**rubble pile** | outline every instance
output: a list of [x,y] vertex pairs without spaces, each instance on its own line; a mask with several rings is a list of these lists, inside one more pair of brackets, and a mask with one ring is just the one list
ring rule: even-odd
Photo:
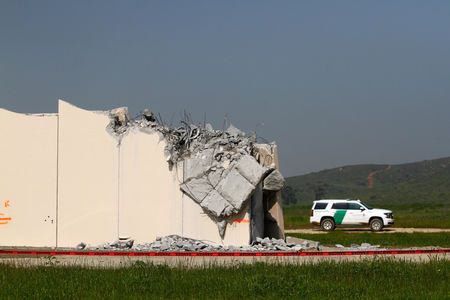
[[140,251],[183,252],[192,252],[196,251],[205,252],[225,252],[254,251],[260,252],[265,251],[285,251],[296,252],[306,250],[319,250],[320,246],[318,242],[304,240],[300,240],[300,243],[294,242],[286,242],[281,239],[257,238],[255,242],[251,245],[241,246],[225,246],[217,244],[207,243],[209,242],[179,236],[177,235],[169,235],[171,236],[159,237],[153,243],[138,244],[134,244],[132,240],[121,240],[94,247],[87,246],[83,243],[80,243],[77,247],[78,250],[97,250],[120,251],[128,250],[129,251]]
[[183,179],[180,186],[181,190],[201,206],[206,213],[216,222],[222,239],[225,234],[226,227],[231,218],[242,211],[259,183],[263,180],[263,188],[267,191],[280,191],[284,185],[284,178],[276,168],[275,163],[261,165],[254,156],[258,157],[258,152],[253,150],[256,139],[255,135],[247,135],[232,125],[225,130],[215,130],[210,124],[196,125],[186,116],[180,127],[174,128],[167,126],[149,110],[144,110],[138,117],[131,119],[126,108],[119,108],[109,112],[111,121],[107,128],[109,133],[118,138],[119,144],[123,136],[133,128],[148,133],[158,133],[167,142],[164,154],[170,168],[182,163],[183,171]]
[[336,244],[335,247],[340,249],[341,250],[385,250],[380,248],[380,245],[372,245],[368,243],[363,243],[361,244],[351,244],[351,246],[350,247],[346,247],[340,244]]

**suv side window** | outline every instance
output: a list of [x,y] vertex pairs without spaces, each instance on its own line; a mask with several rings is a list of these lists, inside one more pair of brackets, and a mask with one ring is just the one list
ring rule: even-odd
[[334,203],[332,207],[332,209],[348,209],[348,203],[344,202],[336,202],[338,203]]
[[319,202],[315,204],[314,209],[317,210],[322,210],[326,208],[328,203],[320,202]]
[[356,203],[348,203],[348,209],[351,210],[359,210],[363,207],[360,204]]

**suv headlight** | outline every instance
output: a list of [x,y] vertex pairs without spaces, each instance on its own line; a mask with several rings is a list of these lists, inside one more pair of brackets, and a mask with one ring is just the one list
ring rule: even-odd
[[393,217],[393,213],[383,213],[387,216],[385,217],[392,219]]

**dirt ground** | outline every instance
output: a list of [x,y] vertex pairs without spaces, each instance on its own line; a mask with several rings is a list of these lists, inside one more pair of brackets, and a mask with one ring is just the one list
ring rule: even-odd
[[[434,228],[386,228],[381,231],[376,233],[382,234],[389,233],[433,233],[446,232],[450,232],[450,229]],[[295,229],[285,230],[285,233],[292,233],[315,234],[326,234],[326,232],[317,227],[318,228],[306,229]],[[338,228],[334,231],[339,231],[359,233],[371,232],[371,230],[366,228]]]

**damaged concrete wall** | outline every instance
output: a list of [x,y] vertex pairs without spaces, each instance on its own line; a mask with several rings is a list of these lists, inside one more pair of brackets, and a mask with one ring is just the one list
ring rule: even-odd
[[[53,242],[60,247],[72,247],[83,241],[89,245],[98,245],[116,240],[120,237],[129,237],[139,243],[154,241],[156,237],[175,234],[225,245],[244,245],[268,231],[262,204],[268,209],[275,220],[274,226],[282,225],[282,211],[276,209],[280,199],[275,197],[274,206],[267,208],[267,190],[276,196],[285,179],[275,170],[278,165],[261,160],[262,152],[254,153],[255,136],[249,136],[231,125],[226,131],[215,130],[209,125],[196,125],[183,120],[181,127],[171,128],[158,121],[149,110],[131,120],[125,107],[107,111],[88,111],[59,100],[59,116],[45,116],[54,134],[50,137],[40,137],[39,124],[28,124],[15,116],[1,119],[4,128],[9,128],[1,134],[13,146],[4,160],[12,159],[19,165],[23,164],[15,153],[30,155],[30,175],[22,183],[19,177],[11,178],[0,191],[16,190],[18,185],[28,185],[39,169],[44,175],[53,170],[54,174],[38,182],[42,189],[54,197],[45,197],[53,206],[40,206],[54,225]],[[21,210],[32,211],[36,204],[24,201]],[[25,145],[38,136],[45,145],[32,142],[32,148]],[[251,234],[252,218],[257,215],[258,222],[253,224],[253,238]],[[278,158],[270,145],[270,156],[274,159]],[[13,245],[8,237],[0,245]],[[51,245],[47,243],[36,243],[37,247]],[[34,223],[40,221],[34,220],[26,226],[35,227]],[[20,133],[24,138],[17,143]],[[15,130],[22,125],[25,130]],[[42,151],[32,150],[41,147]],[[0,214],[0,231],[2,218]]]
[[57,171],[57,118],[56,114],[34,115],[20,114],[0,109],[0,139],[1,143],[0,168],[0,245],[17,246],[43,246],[54,247],[56,243],[56,193]]
[[279,170],[278,149],[276,144],[254,144],[254,156],[260,164],[266,167],[276,169],[264,179],[263,186],[263,202],[265,214],[264,236],[276,238],[280,239],[284,239],[284,220],[282,206],[281,190],[284,184],[284,179]]
[[122,137],[120,148],[120,157],[119,232],[119,237],[130,237],[138,243],[152,241],[157,237],[173,234],[181,234],[182,220],[182,194],[179,188],[179,182],[182,176],[181,169],[179,173],[175,168],[169,169],[168,164],[164,156],[164,150],[166,143],[157,132],[145,132],[137,128],[132,128]]
[[113,241],[118,238],[118,184],[119,180],[118,165],[119,160],[117,142],[105,130],[110,121],[109,114],[102,112],[96,112],[80,109],[60,99],[59,104],[58,171],[58,246],[73,246],[82,241],[89,244],[96,244]]

